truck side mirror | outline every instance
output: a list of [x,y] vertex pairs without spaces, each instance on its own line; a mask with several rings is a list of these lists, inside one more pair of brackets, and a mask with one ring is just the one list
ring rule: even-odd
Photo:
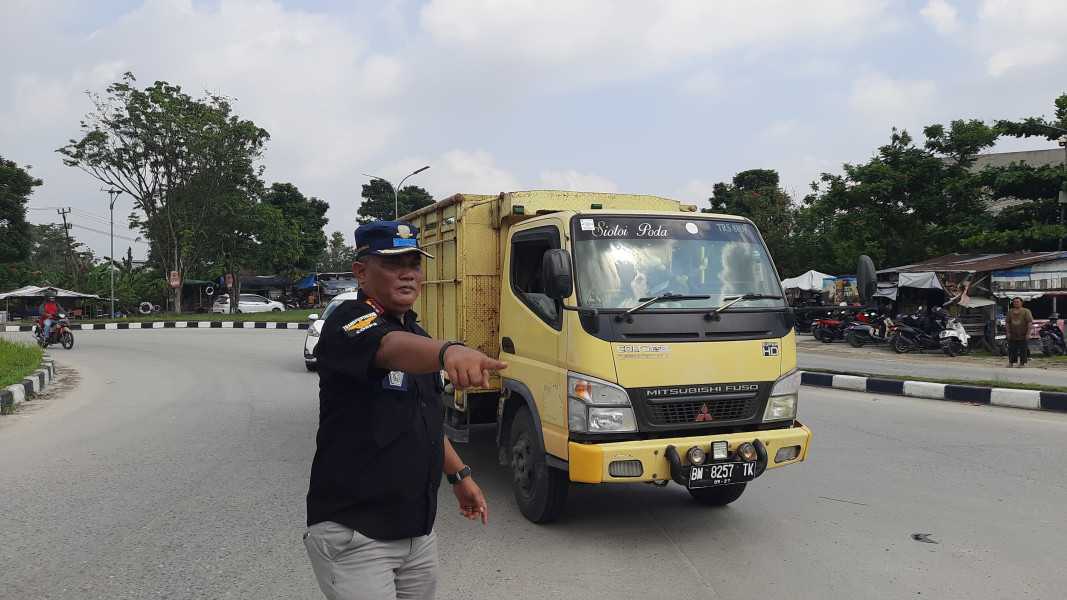
[[861,300],[865,302],[872,298],[877,291],[876,271],[872,260],[866,255],[860,255],[857,267],[857,291]]
[[545,294],[550,298],[560,300],[570,296],[573,292],[573,278],[569,253],[563,249],[550,249],[544,253],[542,267],[542,283]]

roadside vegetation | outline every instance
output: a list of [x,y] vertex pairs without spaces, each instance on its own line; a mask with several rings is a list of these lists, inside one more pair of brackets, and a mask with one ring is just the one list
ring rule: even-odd
[[0,339],[0,388],[17,383],[40,366],[42,359],[42,349],[35,345],[31,345]]

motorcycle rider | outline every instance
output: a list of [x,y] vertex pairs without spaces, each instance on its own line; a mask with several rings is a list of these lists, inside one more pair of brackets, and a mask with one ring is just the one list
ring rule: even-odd
[[1031,325],[1034,319],[1029,309],[1022,308],[1022,300],[1019,296],[1012,299],[1012,307],[1008,311],[1006,317],[1006,333],[1009,349],[1009,362],[1008,367],[1013,368],[1017,357],[1020,363],[1019,367],[1022,368],[1026,365],[1028,353],[1028,342],[1030,335]]
[[39,323],[43,328],[44,339],[49,341],[50,331],[54,321],[53,316],[59,313],[61,309],[58,305],[56,299],[56,294],[50,291],[46,293],[44,302],[40,305],[38,310],[39,314]]

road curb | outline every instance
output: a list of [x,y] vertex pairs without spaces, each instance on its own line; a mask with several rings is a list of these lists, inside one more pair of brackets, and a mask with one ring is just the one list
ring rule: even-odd
[[801,371],[801,385],[820,387],[830,387],[844,390],[942,400],[1006,407],[1036,410],[1067,411],[1067,392],[1059,392],[960,385],[859,376],[855,375]]
[[20,383],[12,384],[0,390],[0,409],[5,411],[22,402],[29,400],[44,389],[46,385],[54,379],[55,371],[54,362],[48,353],[43,353],[42,362],[36,370],[23,379]]
[[[311,323],[240,321],[161,321],[158,322],[71,324],[70,329],[87,331],[96,330],[164,329],[173,328],[214,329],[307,329]],[[34,325],[8,325],[0,329],[5,332],[28,332],[33,331]]]

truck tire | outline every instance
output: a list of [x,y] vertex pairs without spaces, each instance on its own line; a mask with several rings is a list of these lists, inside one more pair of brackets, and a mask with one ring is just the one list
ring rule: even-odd
[[544,453],[537,442],[539,434],[528,407],[523,406],[516,414],[512,423],[509,439],[513,477],[512,487],[518,505],[523,515],[532,523],[549,523],[560,517],[565,507],[569,483],[567,473],[549,466],[546,462]]
[[710,506],[723,506],[733,502],[739,498],[745,490],[747,484],[746,482],[732,484],[699,488],[687,489],[691,496],[699,503]]

